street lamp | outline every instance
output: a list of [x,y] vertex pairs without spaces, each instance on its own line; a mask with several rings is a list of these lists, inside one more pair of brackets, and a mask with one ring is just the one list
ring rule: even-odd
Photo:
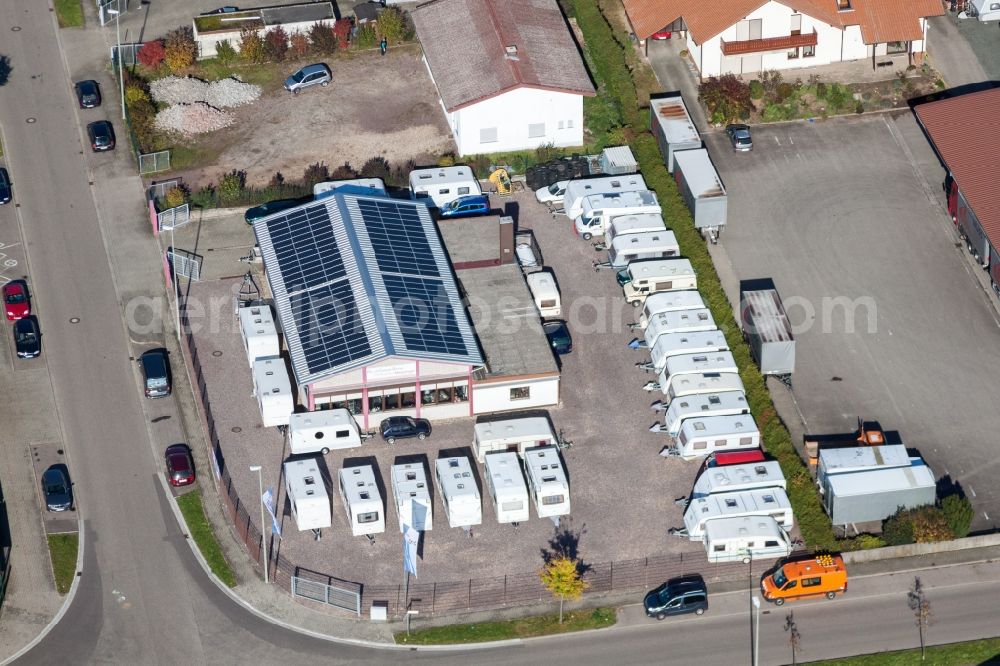
[[115,9],[108,9],[107,12],[115,16],[116,26],[116,42],[117,44],[116,51],[119,68],[119,76],[122,116],[123,121],[126,119],[126,115],[123,78],[123,65],[121,48],[120,29],[120,24],[119,19],[120,15],[120,11]]
[[753,666],[758,666],[759,646],[759,634],[760,612],[761,603],[760,598],[755,595],[752,598],[752,602],[756,612],[756,616],[754,624],[754,639],[753,662]]
[[260,504],[261,526],[261,545],[265,584],[269,583],[268,565],[267,558],[267,549],[265,535],[265,521],[263,497],[262,472],[262,467],[259,465],[249,465],[249,471],[258,473],[259,491],[258,500]]

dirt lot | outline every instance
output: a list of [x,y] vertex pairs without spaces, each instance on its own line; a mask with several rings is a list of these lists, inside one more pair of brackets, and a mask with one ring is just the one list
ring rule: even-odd
[[[281,80],[266,88],[261,99],[251,105],[233,110],[237,120],[231,127],[193,141],[190,146],[196,153],[215,157],[211,164],[186,171],[183,175],[189,186],[195,188],[217,180],[220,174],[236,169],[247,171],[247,184],[253,186],[266,185],[275,171],[280,172],[288,179],[297,179],[308,165],[323,161],[332,168],[347,162],[359,169],[370,157],[383,156],[392,166],[414,159],[419,165],[454,147],[434,86],[420,57],[419,47],[412,45],[390,50],[384,58],[377,52],[339,56],[329,61],[333,74],[333,83],[326,88],[318,87],[293,95],[281,88]],[[282,67],[291,73],[302,63],[285,63]]]

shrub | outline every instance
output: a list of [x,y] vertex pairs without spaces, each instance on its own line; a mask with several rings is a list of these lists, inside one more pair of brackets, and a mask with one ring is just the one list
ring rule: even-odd
[[206,185],[190,195],[190,202],[192,206],[199,208],[210,208],[216,206],[218,198],[215,189],[210,185]]
[[949,527],[956,538],[963,538],[968,536],[974,514],[974,510],[970,501],[963,494],[957,493],[945,497],[941,502],[941,509]]
[[396,166],[386,183],[393,186],[405,187],[409,184],[408,180],[410,172],[417,168],[416,162],[411,159],[404,164]]
[[175,73],[185,70],[194,64],[197,56],[197,45],[194,39],[192,28],[188,26],[182,26],[168,33],[165,38],[165,50],[164,59],[171,71]]
[[882,538],[876,535],[868,534],[861,534],[849,539],[841,540],[841,551],[854,551],[880,548],[886,545]]
[[689,51],[685,49],[682,49],[679,53],[679,57],[684,58],[685,58],[689,55]]
[[406,33],[406,23],[402,13],[397,7],[389,7],[380,13],[376,21],[378,34],[386,39],[389,44],[397,44],[403,41]]
[[934,84],[936,89],[941,90],[945,90],[946,86],[945,82],[940,78],[939,78],[935,80]]
[[223,175],[219,182],[218,189],[218,199],[224,203],[229,203],[237,201],[243,195],[245,188],[245,171],[234,170],[224,175]]
[[125,89],[125,99],[126,105],[130,107],[141,101],[151,102],[149,92],[141,86],[133,84],[131,85],[127,85]]
[[901,510],[895,514],[886,519],[883,523],[883,527],[882,538],[888,546],[894,546],[903,545],[914,543],[914,529],[909,511]]
[[760,81],[765,93],[765,95],[772,96],[776,93],[777,88],[782,82],[782,76],[780,72],[776,70],[766,70],[762,72]]
[[952,539],[954,535],[942,510],[936,506],[924,506],[912,510],[911,521],[914,539],[918,543],[925,543],[945,541]]
[[715,123],[717,118],[721,118],[721,122],[729,122],[748,117],[753,108],[751,100],[749,86],[733,74],[727,74],[720,77],[711,77],[699,85],[699,97],[705,105]]
[[246,25],[240,32],[239,49],[239,54],[242,61],[249,63],[258,64],[264,62],[267,57],[266,47],[263,39],[259,33],[258,29]]
[[450,153],[445,153],[438,158],[437,165],[441,167],[449,167],[455,165],[455,156]]
[[750,81],[749,85],[750,95],[752,99],[757,100],[762,99],[764,95],[764,90],[763,86],[760,81],[755,79],[755,80]]
[[285,178],[281,172],[275,172],[272,176],[269,182],[268,186],[269,188],[280,187],[285,184]]
[[858,114],[863,114],[864,112],[864,105],[862,100],[857,100],[855,106],[855,113]]
[[148,69],[156,69],[163,63],[165,55],[165,49],[163,40],[153,40],[143,45],[139,50],[136,56],[140,63]]
[[391,169],[389,164],[385,158],[381,156],[378,156],[368,159],[361,168],[360,175],[363,178],[380,178],[384,180],[388,179],[391,173]]
[[329,180],[338,180],[353,179],[358,177],[357,172],[353,169],[349,163],[345,162],[344,164],[337,167],[329,174]]
[[163,201],[167,208],[173,208],[183,205],[187,199],[187,193],[182,187],[174,187],[167,191],[163,199]]
[[333,26],[333,33],[337,40],[339,48],[342,50],[348,49],[349,45],[351,32],[353,28],[353,24],[351,20],[347,18],[342,18],[336,20]]
[[785,82],[778,84],[772,98],[777,102],[781,103],[786,101],[795,92],[795,88],[792,84]]
[[822,82],[818,82],[815,84],[816,88],[816,97],[820,99],[825,99],[828,92],[828,87],[826,83]]
[[336,52],[339,47],[338,41],[333,32],[331,25],[325,22],[316,22],[311,27],[309,33],[309,39],[312,47],[316,52],[324,54],[331,54]]
[[222,40],[216,44],[216,56],[219,62],[225,66],[230,66],[235,60],[239,56],[229,40]]
[[309,165],[304,171],[302,181],[307,188],[311,189],[315,184],[329,180],[329,168],[322,162]]
[[275,26],[266,32],[264,36],[264,52],[269,59],[276,62],[281,62],[285,60],[289,47],[289,39],[287,34],[281,26]]
[[378,38],[375,25],[369,22],[360,26],[354,40],[354,47],[358,49],[370,49],[375,47],[378,42]]
[[827,104],[831,111],[836,112],[847,108],[853,97],[850,89],[838,83],[834,83],[829,86],[826,96]]
[[301,58],[308,54],[310,49],[310,43],[309,38],[304,32],[294,32],[290,37],[289,52],[292,58]]

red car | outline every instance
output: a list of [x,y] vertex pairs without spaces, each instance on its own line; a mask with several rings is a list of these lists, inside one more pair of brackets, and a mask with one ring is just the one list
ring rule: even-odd
[[650,38],[654,40],[667,40],[671,39],[672,35],[672,30],[662,30],[652,34]]
[[23,281],[18,280],[7,283],[3,288],[3,296],[5,307],[6,316],[9,321],[15,321],[28,317],[31,313],[30,301],[26,285]]
[[190,449],[186,444],[176,444],[168,447],[165,452],[165,458],[168,480],[172,486],[183,486],[192,484],[195,480],[195,471]]

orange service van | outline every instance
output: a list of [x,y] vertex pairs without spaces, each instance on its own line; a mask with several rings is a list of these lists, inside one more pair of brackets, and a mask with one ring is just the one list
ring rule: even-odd
[[848,579],[847,571],[841,555],[820,555],[806,559],[798,559],[786,562],[772,573],[761,580],[761,592],[765,599],[780,606],[786,601],[825,595],[828,599],[833,599],[837,594],[846,592]]

